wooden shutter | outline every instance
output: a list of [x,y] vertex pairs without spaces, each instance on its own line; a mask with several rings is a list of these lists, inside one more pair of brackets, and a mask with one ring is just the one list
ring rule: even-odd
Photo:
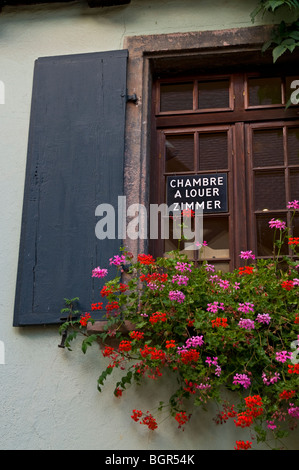
[[123,191],[125,109],[126,101],[126,76],[127,50],[118,51],[40,58],[35,64],[23,213],[15,305],[14,326],[58,323],[61,316],[60,312],[65,298],[79,297],[82,311],[90,311],[91,303],[100,302],[100,289],[104,281],[92,278],[92,269],[98,266],[109,269],[110,278],[116,274],[108,265],[109,258],[118,253],[122,241],[116,238],[100,240],[96,238],[95,231],[97,220],[95,210],[98,205],[104,203],[113,205],[117,215],[117,202]]

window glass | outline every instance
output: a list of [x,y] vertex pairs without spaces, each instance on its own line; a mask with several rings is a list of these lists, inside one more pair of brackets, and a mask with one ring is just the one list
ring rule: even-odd
[[217,133],[207,133],[199,134],[199,170],[202,171],[212,170],[227,169],[228,165],[227,138],[227,132],[219,132]]
[[[269,222],[272,217],[282,220],[286,222],[285,214],[279,214],[275,213],[275,216],[270,214],[264,215],[257,215],[256,220],[256,225],[257,247],[257,255],[262,256],[273,257],[273,251],[274,231],[269,226]],[[282,248],[280,254],[288,254],[288,245],[289,244],[285,243]],[[279,230],[276,230],[276,240],[278,240],[280,235]]]
[[285,209],[286,205],[285,178],[284,171],[256,171],[254,177],[254,190],[255,210],[274,210]]
[[254,130],[253,135],[253,167],[261,167],[283,165],[284,163],[283,133],[282,129],[265,129],[261,130]]
[[229,80],[216,81],[198,82],[198,106],[199,110],[204,109],[208,109],[219,108],[217,109],[229,108],[230,103],[229,96]]
[[228,217],[204,217],[203,222],[203,240],[208,242],[208,246],[203,248],[203,254],[204,258],[210,259],[217,258],[229,258],[229,230]]
[[165,172],[179,172],[194,171],[194,134],[190,134],[188,135],[167,135],[165,141],[165,155],[166,159],[165,166]]
[[288,131],[288,163],[291,165],[299,165],[299,129],[298,127],[296,128],[289,128]]
[[193,82],[189,83],[165,84],[160,84],[160,111],[163,112],[172,111],[189,110],[193,110]]
[[290,198],[292,201],[295,200],[299,200],[299,170],[291,170],[290,173]]
[[281,78],[248,78],[248,82],[249,106],[264,106],[282,104],[281,87]]

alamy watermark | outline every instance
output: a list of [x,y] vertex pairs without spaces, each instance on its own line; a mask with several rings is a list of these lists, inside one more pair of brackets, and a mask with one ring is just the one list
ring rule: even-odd
[[293,80],[290,85],[291,89],[295,89],[291,94],[290,100],[293,105],[295,105],[299,104],[299,80]]
[[[185,204],[183,209],[177,210],[176,205],[167,206],[167,204],[150,204],[149,210],[142,204],[136,203],[126,206],[126,196],[118,196],[118,205],[117,210],[110,204],[106,203],[98,205],[95,211],[95,215],[102,218],[96,224],[95,231],[96,237],[101,240],[106,239],[118,239],[122,240],[128,238],[132,240],[141,239],[149,239],[153,240],[162,239],[168,240],[170,237],[170,230],[172,230],[172,238],[176,240],[185,240],[189,242],[185,247],[186,250],[194,250],[199,249],[202,243],[203,235],[203,210],[200,204],[191,203]],[[169,226],[172,220],[172,227]]]

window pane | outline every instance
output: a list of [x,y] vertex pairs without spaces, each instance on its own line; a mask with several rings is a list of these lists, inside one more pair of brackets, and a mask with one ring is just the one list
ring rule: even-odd
[[297,216],[295,216],[293,220],[292,229],[292,237],[299,237],[299,217]]
[[193,109],[193,83],[168,84],[160,84],[160,111],[163,112],[168,111],[191,110]]
[[166,136],[165,144],[166,148],[165,152],[166,158],[165,166],[166,172],[171,172],[194,171],[194,134],[189,135],[180,135]]
[[[188,227],[186,227],[184,232],[181,226],[184,219],[173,217],[163,217],[163,220],[165,229],[164,236],[165,240],[164,245],[164,254],[174,250],[180,249],[180,253],[184,254],[190,259],[194,259],[194,229],[194,220],[195,219],[191,218],[184,222],[188,223]],[[186,240],[182,241],[179,240],[184,236],[186,237],[187,233],[190,233],[191,237],[190,241]],[[185,249],[191,246],[193,249]],[[168,232],[169,237],[166,239]],[[167,233],[167,225],[169,228]]]
[[249,106],[259,106],[280,104],[282,103],[281,90],[281,78],[248,78],[249,102]]
[[253,134],[253,167],[264,167],[269,166],[284,165],[284,159],[283,136],[282,129],[269,129],[265,130],[255,130]]
[[229,230],[228,217],[223,218],[221,217],[210,218],[208,217],[203,219],[203,240],[207,242],[208,246],[203,248],[203,252],[202,255],[203,259],[224,258],[229,258]]
[[228,160],[227,137],[227,132],[218,133],[199,134],[199,170],[202,171],[212,170],[227,169],[228,167]]
[[291,200],[299,200],[299,171],[290,171],[290,196]]
[[255,210],[270,210],[285,209],[286,205],[285,186],[285,179],[283,171],[276,171],[270,172],[255,172],[254,185]]
[[[221,271],[223,273],[229,272],[230,268],[229,262],[214,262],[215,272]],[[213,273],[210,274],[213,275]]]
[[299,128],[288,128],[288,161],[290,165],[299,165]]
[[201,109],[226,108],[229,108],[229,80],[223,80],[219,81],[198,82],[198,108]]
[[[258,215],[256,219],[257,239],[257,256],[273,256],[273,249],[274,235],[275,231],[269,227],[269,221],[273,218],[282,220],[286,222],[285,216],[282,214],[276,214],[278,213],[272,215],[267,213],[267,216],[263,215]],[[281,254],[288,254],[288,244],[287,242],[282,246]],[[276,240],[278,240],[280,235],[278,229],[276,232]]]

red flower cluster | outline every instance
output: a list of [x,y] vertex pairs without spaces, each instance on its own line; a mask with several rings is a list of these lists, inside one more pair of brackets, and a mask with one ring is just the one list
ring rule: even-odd
[[158,426],[156,421],[151,414],[147,414],[149,415],[145,416],[141,422],[141,424],[147,425],[150,430],[155,430]]
[[132,411],[133,413],[131,416],[131,417],[134,421],[138,422],[140,418],[141,418],[143,413],[142,412],[141,410],[132,409],[134,410]]
[[139,254],[137,258],[138,262],[139,262],[144,265],[151,265],[155,263],[155,261],[152,255],[140,254]]
[[289,240],[288,244],[293,245],[299,245],[299,237],[292,237],[294,238],[289,238]]
[[145,358],[149,355],[152,360],[162,360],[165,358],[165,354],[162,350],[158,350],[154,347],[150,347],[146,344],[144,348],[145,349],[140,349],[140,353],[143,358]]
[[290,281],[284,281],[281,285],[281,287],[289,291],[293,288],[293,281],[289,280]]
[[82,315],[80,319],[80,323],[82,326],[86,326],[88,322],[89,319],[90,321],[91,317],[89,313],[85,313],[85,314],[83,317]]
[[166,340],[166,346],[165,346],[167,349],[174,348],[176,347],[175,342],[175,340]]
[[146,274],[148,275],[143,274],[140,276],[140,280],[143,282],[145,281],[149,283],[150,282],[159,282],[163,283],[167,282],[168,276],[168,274],[153,273],[151,274]]
[[175,416],[176,421],[179,423],[179,426],[177,427],[181,428],[184,424],[188,422],[189,418],[186,414],[186,412],[177,412]]
[[295,324],[299,324],[299,316],[297,313],[294,321]]
[[246,267],[240,267],[239,270],[239,275],[249,274],[253,274],[253,269],[255,268],[248,266],[244,266]]
[[91,304],[91,309],[94,310],[102,310],[103,303],[102,303],[98,302],[100,303],[95,303]]
[[195,215],[195,211],[190,209],[183,209],[181,213],[183,217],[194,217]]
[[117,289],[121,292],[125,292],[129,287],[128,285],[121,283],[120,282],[119,289]]
[[184,364],[188,364],[191,362],[197,362],[199,358],[200,354],[199,352],[194,349],[190,349],[181,352],[181,360]]
[[159,367],[154,368],[150,369],[151,374],[148,374],[148,378],[156,380],[157,378],[162,376],[162,372],[160,371]]
[[224,407],[224,411],[221,412],[219,416],[220,423],[226,422],[227,420],[231,418],[235,418],[237,416],[237,412],[234,409],[234,405],[233,405],[230,407],[229,407],[225,405]]
[[141,425],[142,424],[147,425],[150,430],[154,430],[158,427],[155,419],[152,415],[147,412],[148,413],[140,422],[141,417],[142,419],[143,413],[141,410],[138,410],[134,409],[132,414],[131,417],[135,422],[139,422],[139,420]]
[[185,383],[186,383],[186,387],[184,387],[184,390],[191,394],[195,394],[196,393],[196,389],[195,388],[196,384],[190,381],[189,382],[186,378]]
[[253,419],[263,414],[263,411],[261,397],[258,395],[250,397],[245,398],[246,405],[246,409],[243,413],[239,413],[238,415],[238,419],[233,421],[236,423],[234,424],[238,427],[239,426],[243,428],[245,427],[249,427],[253,423]]
[[119,305],[117,301],[112,301],[107,304],[106,309],[108,311],[117,310],[119,309]]
[[106,357],[111,357],[111,356],[114,352],[114,348],[112,347],[106,346],[104,350],[105,351],[102,351],[103,356]]
[[101,291],[101,296],[103,297],[107,296],[106,297],[113,293],[114,291],[112,287],[104,286]]
[[294,397],[296,394],[296,392],[295,391],[291,391],[283,390],[283,392],[279,394],[279,399],[281,400],[286,399],[284,400],[289,400],[289,399]]
[[288,365],[288,373],[293,374],[291,373],[298,374],[299,374],[299,362],[298,364],[292,365]]
[[150,323],[153,324],[159,322],[163,322],[167,321],[167,318],[166,313],[158,312],[156,312],[152,314],[149,319]]
[[227,322],[227,318],[221,318],[217,317],[216,319],[212,320],[211,321],[213,329],[215,327],[226,327],[228,326]]
[[249,442],[247,439],[246,443],[242,440],[240,441],[236,441],[237,447],[235,447],[235,450],[247,450],[251,448],[251,446],[252,442]]
[[117,397],[121,397],[123,392],[119,387],[117,387],[114,392],[115,396]]
[[143,339],[144,335],[144,333],[142,332],[135,331],[131,331],[129,334],[132,339],[136,339],[139,340]]
[[120,352],[127,352],[131,350],[132,348],[131,342],[130,341],[122,340],[119,345],[119,348],[118,348]]

